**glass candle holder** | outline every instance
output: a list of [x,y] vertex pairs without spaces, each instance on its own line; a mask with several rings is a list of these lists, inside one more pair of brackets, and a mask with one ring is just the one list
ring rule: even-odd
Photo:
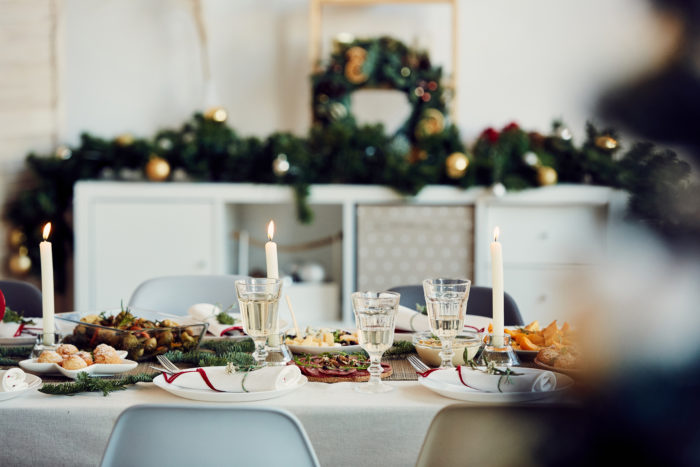
[[520,362],[511,345],[511,336],[507,334],[501,335],[487,334],[484,338],[484,346],[476,362],[479,365],[487,366],[492,363],[497,367],[506,367],[519,366]]

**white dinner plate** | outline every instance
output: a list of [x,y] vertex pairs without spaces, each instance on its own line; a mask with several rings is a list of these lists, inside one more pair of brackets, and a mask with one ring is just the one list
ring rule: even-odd
[[[532,401],[551,397],[560,394],[570,388],[574,382],[569,376],[554,372],[556,379],[556,389],[545,392],[488,392],[480,391],[464,386],[460,381],[456,370],[438,370],[425,377],[419,377],[419,383],[425,387],[445,397],[469,402],[492,403],[508,403]],[[523,373],[540,373],[545,370],[518,367],[515,371]]]
[[207,389],[191,389],[167,383],[161,373],[152,381],[155,385],[176,396],[192,400],[210,402],[243,402],[264,400],[271,399],[283,396],[295,391],[301,387],[308,381],[306,377],[302,375],[294,386],[280,390],[248,392],[218,392]]
[[342,352],[350,354],[363,351],[361,345],[354,345],[329,347],[306,346],[291,344],[286,344],[293,354],[305,354],[318,355],[324,353],[338,353]]
[[89,374],[102,375],[108,375],[122,373],[132,370],[139,364],[134,361],[123,358],[127,355],[125,351],[118,351],[124,363],[120,364],[94,364],[78,370],[68,370],[55,363],[39,363],[34,359],[27,359],[19,362],[19,365],[22,369],[36,373],[49,374],[54,374],[59,373],[69,378],[75,379],[79,373],[84,372]]
[[30,374],[26,374],[26,379],[24,380],[28,383],[28,388],[22,390],[5,392],[6,391],[0,391],[0,401],[8,400],[18,396],[23,395],[36,390],[41,386],[42,380],[37,376]]

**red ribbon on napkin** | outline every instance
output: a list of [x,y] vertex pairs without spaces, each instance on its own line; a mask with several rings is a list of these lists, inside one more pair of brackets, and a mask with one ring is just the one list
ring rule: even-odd
[[0,289],[0,323],[4,317],[6,308],[6,301],[3,293]]
[[197,369],[179,372],[174,374],[168,374],[164,372],[162,373],[165,380],[169,385],[178,377],[183,374],[196,372],[199,373],[206,385],[211,389],[217,392],[225,392],[215,388],[202,368],[197,368]]
[[426,377],[432,373],[439,370],[439,368],[433,368],[435,369],[431,369],[424,371],[426,372],[420,372],[416,371],[416,372],[419,376]]

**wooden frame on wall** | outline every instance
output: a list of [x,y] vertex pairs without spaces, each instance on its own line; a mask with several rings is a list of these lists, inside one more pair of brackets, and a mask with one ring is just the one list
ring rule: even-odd
[[321,59],[321,38],[323,15],[323,7],[328,5],[339,6],[369,6],[383,4],[447,4],[451,6],[451,41],[452,49],[451,58],[452,64],[451,75],[444,84],[452,91],[452,103],[449,107],[452,121],[457,123],[457,108],[456,103],[459,66],[459,55],[458,0],[310,0],[309,19],[310,25],[309,48],[309,57],[312,73],[319,70]]

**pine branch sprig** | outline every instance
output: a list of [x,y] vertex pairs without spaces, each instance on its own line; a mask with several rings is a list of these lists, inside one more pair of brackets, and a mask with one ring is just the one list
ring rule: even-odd
[[110,380],[97,377],[91,376],[86,373],[79,373],[75,381],[71,383],[45,384],[39,391],[46,394],[57,395],[71,395],[83,392],[102,392],[103,396],[107,396],[110,392],[126,389],[126,385],[131,385],[140,382],[152,382],[156,374],[141,373],[124,377],[116,380]]

